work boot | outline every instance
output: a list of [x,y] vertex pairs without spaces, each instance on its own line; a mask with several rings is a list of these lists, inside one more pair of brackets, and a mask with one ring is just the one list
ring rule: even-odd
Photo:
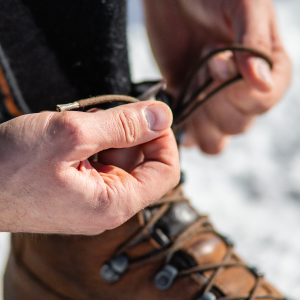
[[[182,193],[182,184],[184,180],[182,175],[181,182],[176,187],[152,205],[142,210],[121,226],[113,230],[108,230],[98,236],[72,236],[12,233],[12,247],[4,279],[4,300],[26,299],[31,300],[136,300],[275,300],[286,300],[277,290],[264,280],[263,274],[255,268],[250,267],[235,253],[232,241],[215,230],[208,217],[200,214],[194,210]],[[180,141],[180,125],[193,111],[199,103],[194,101],[199,95],[188,91],[188,86],[193,82],[193,74],[178,101],[176,107],[172,107],[174,113],[175,123],[174,129]],[[148,99],[154,91],[162,101],[172,103],[171,97],[163,93],[157,93],[156,88],[162,86],[158,84],[154,89],[143,94],[140,99]],[[201,101],[205,101],[210,97],[206,96]],[[203,89],[199,89],[199,93],[203,94]],[[76,102],[75,106],[82,104]],[[64,111],[64,106],[59,107]]]
[[234,251],[232,241],[215,231],[207,216],[199,215],[184,197],[180,185],[152,206],[144,209],[120,227],[95,236],[72,236],[12,233],[12,248],[5,276],[4,300],[26,299],[31,300],[60,300],[64,299],[83,300],[111,300],[115,299],[126,300],[138,299],[145,300],[211,300],[248,299],[281,300],[285,299],[278,291],[265,281],[262,274],[256,269],[247,266]]

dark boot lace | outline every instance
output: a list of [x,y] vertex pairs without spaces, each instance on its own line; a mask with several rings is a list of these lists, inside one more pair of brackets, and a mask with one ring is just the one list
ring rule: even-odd
[[[105,280],[111,283],[117,282],[128,269],[134,268],[165,258],[165,267],[154,279],[155,286],[162,290],[169,288],[177,277],[182,277],[196,274],[203,282],[197,300],[247,300],[264,299],[285,300],[287,299],[269,294],[257,295],[263,281],[263,275],[254,268],[251,268],[242,262],[233,262],[233,243],[226,237],[217,232],[209,221],[207,216],[197,214],[189,224],[177,232],[176,236],[168,237],[157,225],[173,206],[185,202],[189,207],[188,200],[184,197],[179,184],[178,187],[149,207],[138,213],[138,218],[144,222],[143,227],[125,242],[110,260],[101,267],[100,274]],[[123,103],[132,103],[152,98],[153,96],[171,105],[174,117],[174,125],[175,133],[180,131],[180,125],[201,105],[222,89],[242,78],[240,74],[224,82],[217,87],[211,88],[214,80],[210,77],[206,78],[201,86],[193,90],[194,82],[198,78],[197,74],[201,71],[211,57],[223,51],[243,51],[265,59],[272,69],[273,64],[271,59],[265,54],[253,49],[237,45],[227,47],[215,50],[199,61],[189,75],[181,93],[176,101],[172,100],[170,96],[163,91],[165,84],[161,82],[153,86],[143,94],[136,98],[120,95],[106,95],[78,101],[68,104],[58,105],[58,111],[62,111],[81,108],[114,102]],[[213,234],[221,239],[226,246],[226,253],[220,262],[207,265],[199,265],[181,250],[192,238],[207,233]],[[244,268],[254,275],[255,281],[252,288],[248,294],[235,296],[225,295],[214,286],[219,275],[226,269],[234,267]],[[134,259],[129,259],[126,252],[146,239],[153,238],[154,234],[159,244],[158,249]],[[175,257],[181,261],[181,266],[180,270],[171,264]],[[203,275],[206,271],[211,271],[208,279]]]

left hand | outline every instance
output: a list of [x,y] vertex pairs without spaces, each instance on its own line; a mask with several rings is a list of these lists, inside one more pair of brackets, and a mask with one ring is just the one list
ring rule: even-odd
[[230,135],[241,133],[248,129],[253,122],[256,116],[269,110],[283,95],[289,85],[291,74],[291,64],[282,44],[278,32],[272,0],[179,0],[144,0],[145,6],[147,28],[153,52],[162,73],[168,84],[168,89],[176,98],[188,73],[199,59],[213,49],[220,46],[235,43],[262,51],[271,57],[275,63],[272,72],[265,61],[260,58],[244,53],[224,53],[217,56],[210,62],[208,70],[213,78],[220,83],[240,72],[244,79],[228,87],[217,94],[197,111],[188,121],[185,127],[188,141],[199,145],[204,152],[212,154],[220,152],[225,146]]
[[[178,183],[180,175],[177,146],[171,129],[172,113],[166,105],[157,101],[143,101],[91,113],[74,111],[58,112],[44,112],[17,117],[0,125],[0,231],[54,234],[77,234],[94,235],[119,226],[143,208],[153,203]],[[90,157],[99,152],[100,162],[90,161]]]

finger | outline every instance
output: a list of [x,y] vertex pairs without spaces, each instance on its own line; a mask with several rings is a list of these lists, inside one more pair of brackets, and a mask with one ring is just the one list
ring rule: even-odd
[[161,136],[140,146],[144,155],[144,161],[134,168],[130,174],[119,168],[111,166],[105,166],[93,163],[92,164],[99,172],[106,186],[107,194],[109,201],[109,205],[105,212],[105,219],[100,221],[106,226],[108,225],[112,228],[117,227],[133,215],[143,208],[151,204],[165,194],[168,190],[172,188],[178,183],[180,175],[178,153],[176,142],[172,131],[169,129]]
[[[109,149],[99,152],[94,156],[89,158],[90,161],[98,162],[102,164],[115,166],[127,172],[131,172],[134,167],[143,161],[144,156],[139,146],[133,146],[135,147],[116,149]],[[87,111],[90,113],[96,112],[102,110],[98,108],[93,108]]]
[[83,160],[100,151],[111,148],[125,148],[132,147],[147,142],[160,136],[171,126],[172,120],[172,113],[168,106],[161,102],[153,101],[146,101],[127,105],[124,105],[104,111],[98,111],[93,113],[75,112],[69,112],[57,113],[52,119],[48,128],[48,133],[56,137],[56,141],[62,150],[60,154],[64,156],[68,155],[70,160]]
[[[239,81],[234,84],[227,87],[221,93],[214,96],[214,102],[209,105],[211,111],[215,109],[220,111],[221,107],[225,105],[224,103],[220,105],[214,105],[214,103],[220,103],[225,99],[228,103],[230,105],[234,107],[226,111],[226,114],[229,119],[232,119],[235,115],[239,119],[243,116],[252,116],[261,114],[267,111],[280,99],[280,95],[277,95],[278,91],[277,87],[273,89],[269,92],[263,92],[248,85],[243,81]],[[220,112],[217,114],[225,116],[225,111],[223,114]],[[230,115],[232,111],[234,115]],[[241,129],[240,133],[244,131]]]
[[239,134],[244,132],[252,125],[255,118],[254,114],[245,114],[230,102],[227,98],[225,93],[222,95],[216,95],[212,101],[208,102],[203,109],[207,116],[215,126],[217,126],[220,131],[224,134],[230,135],[234,135]]
[[197,146],[197,142],[195,140],[193,136],[188,129],[184,131],[183,137],[181,142],[180,145],[186,147],[192,147]]
[[[272,5],[270,1],[250,0],[239,1],[241,0],[232,2],[228,11],[231,15],[234,38],[235,43],[241,44],[244,46],[259,50],[268,55],[272,55],[271,26],[272,11],[271,8]],[[264,91],[268,91],[272,89],[274,85],[270,68],[267,62],[261,58],[244,53],[237,52],[235,55],[239,71],[247,83],[249,85]],[[236,17],[232,17],[233,14]]]
[[202,108],[197,111],[197,114],[194,114],[186,125],[186,131],[191,135],[193,139],[198,145],[202,151],[208,154],[216,154],[221,152],[226,146],[228,142],[228,135],[221,131],[218,127],[215,122],[211,120],[208,115],[203,106]]
[[244,81],[240,81],[227,87],[221,93],[216,95],[214,99],[225,99],[235,107],[239,111],[245,115],[258,115],[266,112],[280,100],[284,94],[290,82],[291,76],[291,64],[287,55],[281,46],[277,48],[273,47],[273,53],[274,67],[272,71],[273,80],[275,84],[274,88],[269,91],[261,91],[250,86]]
[[[116,149],[110,149],[104,150],[100,152],[89,158],[90,161],[98,162],[102,164],[115,166],[127,172],[131,172],[134,167],[143,161],[143,154],[139,146],[133,146],[135,147]],[[100,111],[102,109],[97,108],[93,108],[87,111],[92,113]]]
[[135,167],[144,160],[144,156],[142,152],[142,150],[140,146],[136,146],[134,147],[118,149],[110,149],[99,152],[97,161],[103,164],[115,166],[124,170],[127,172],[131,172],[133,169]]
[[[149,205],[154,200],[159,198],[178,183],[180,176],[178,150],[174,135],[170,128],[165,134],[158,138],[142,145],[141,146],[144,156],[144,161],[133,170],[131,174],[138,182],[135,189],[144,201],[144,205]],[[143,195],[152,195],[149,197],[143,197]]]
[[[250,87],[241,81],[227,88],[223,92],[223,97],[243,115],[248,116],[260,115],[266,112],[280,100],[287,86],[288,85],[283,86],[281,83],[269,92],[263,92],[259,90]],[[216,96],[216,98],[220,98],[221,94]],[[276,73],[272,76],[276,79]],[[278,78],[279,80],[283,80],[283,78]],[[279,77],[283,77],[281,73]]]

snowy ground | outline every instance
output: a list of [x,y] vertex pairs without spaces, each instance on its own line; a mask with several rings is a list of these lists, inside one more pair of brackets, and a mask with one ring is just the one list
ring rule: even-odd
[[[289,91],[283,100],[267,114],[259,118],[255,126],[246,134],[234,138],[225,152],[221,155],[212,157],[204,155],[196,149],[185,149],[181,150],[182,167],[187,176],[186,193],[201,212],[210,214],[211,218],[219,230],[229,235],[235,240],[237,250],[249,264],[257,266],[265,273],[267,278],[289,297],[300,300],[300,125],[300,102],[297,97],[300,92],[300,58],[298,54],[300,50],[300,0],[275,0],[280,26],[283,38],[293,62],[294,68],[293,82]],[[133,80],[153,79],[159,76],[149,49],[140,13],[140,0],[129,0],[129,35],[130,55],[132,63]],[[0,272],[2,272],[7,257],[9,236],[3,232],[0,236]]]

